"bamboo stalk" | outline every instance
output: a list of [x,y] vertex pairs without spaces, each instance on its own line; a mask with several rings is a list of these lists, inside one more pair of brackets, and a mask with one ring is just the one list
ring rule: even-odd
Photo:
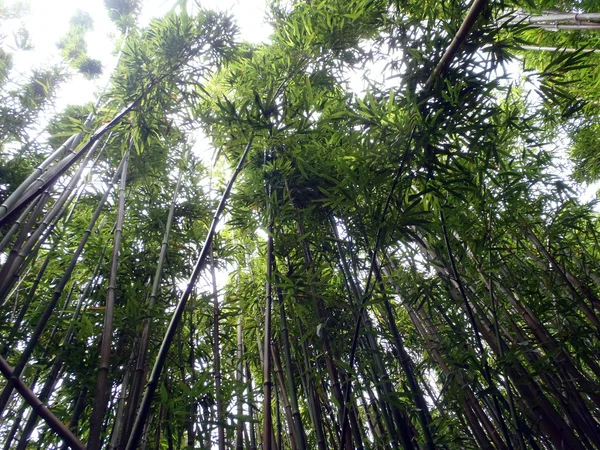
[[[282,403],[288,427],[288,431],[290,436],[290,444],[292,450],[298,450],[299,437],[297,435],[297,429],[294,422],[294,417],[290,400],[286,387],[285,378],[278,347],[276,345],[276,340],[273,340],[271,346],[274,370],[277,382],[276,387],[276,394],[278,399],[278,403]],[[278,416],[278,434],[278,448],[283,448],[281,441],[281,421]]]
[[43,172],[59,155],[67,150],[72,150],[77,145],[75,142],[77,138],[81,133],[74,135],[68,138],[57,150],[52,153],[37,167],[34,170],[0,206],[0,217],[6,214],[13,205],[17,202],[20,197],[39,177]]
[[[306,450],[306,439],[302,422],[298,406],[298,401],[291,353],[289,335],[287,324],[287,318],[285,310],[284,297],[281,287],[277,286],[276,290],[280,306],[281,335],[283,343],[285,367],[286,373],[290,404],[294,420],[293,421],[295,432],[295,436],[297,440],[296,444],[300,450]],[[277,274],[275,280],[278,285],[280,284]]]
[[209,251],[210,255],[210,267],[213,301],[213,350],[214,368],[215,386],[216,408],[217,431],[218,437],[218,446],[219,450],[225,450],[225,426],[223,412],[223,402],[221,384],[222,379],[221,368],[220,341],[220,329],[219,325],[220,315],[220,308],[218,295],[214,255],[213,242],[211,242]]
[[[490,388],[494,386],[491,375],[491,372],[487,361],[487,357],[481,340],[480,331],[475,315],[467,296],[463,282],[458,272],[453,251],[450,242],[443,211],[439,211],[443,237],[447,252],[451,271],[454,281],[457,285],[460,295],[464,302],[464,307],[472,327],[479,353],[482,360],[485,378]],[[499,424],[509,450],[513,448],[507,426],[504,420],[500,406],[496,395],[492,395],[492,399]]]
[[44,234],[55,220],[66,211],[63,207],[70,197],[73,190],[77,184],[90,159],[101,141],[96,141],[88,151],[78,170],[61,193],[59,197],[32,234],[17,254],[6,271],[4,266],[2,270],[3,274],[2,282],[0,282],[0,298],[5,295],[12,284],[18,277],[18,272],[22,267],[22,263],[29,254],[35,245],[42,245],[48,235]]
[[[367,313],[365,303],[367,298],[357,280],[356,274],[352,274],[338,233],[336,221],[333,215],[329,215],[329,222],[336,244],[341,273],[344,275],[350,302],[359,306],[359,313],[360,317],[356,319],[355,338],[357,337],[356,331],[360,329],[362,322],[367,330],[366,337],[366,349],[373,357],[375,365],[372,369],[373,373],[372,377],[377,386],[384,418],[391,439],[396,446],[396,433],[391,418],[395,421],[399,431],[401,444],[408,448],[413,445],[413,437],[409,427],[410,421],[405,412],[400,410],[395,404],[385,405],[383,399],[392,396],[394,391],[380,354],[377,342],[371,330],[371,321]],[[376,266],[371,253],[370,256],[371,263],[367,280],[367,290]],[[342,410],[342,418],[347,413],[345,404]],[[350,384],[348,381],[346,394],[348,397],[350,390]],[[391,417],[386,410],[388,405],[391,411]],[[355,341],[353,341],[354,353],[356,350]],[[354,357],[351,352],[351,359]],[[367,240],[365,245],[369,245]]]
[[[237,340],[236,357],[237,361],[235,379],[236,377],[237,387],[236,393],[237,399],[236,410],[238,418],[237,417],[236,432],[236,450],[244,450],[244,434],[246,430],[245,422],[242,418],[243,414],[243,405],[244,401],[243,396],[243,385],[244,381],[243,364],[243,356],[244,352],[243,337],[242,312],[241,298],[238,304],[237,333]],[[239,273],[238,275],[237,283],[239,286]]]
[[36,204],[35,202],[31,202],[23,211],[22,213],[13,224],[4,236],[0,242],[0,253],[2,253],[14,235],[18,230]]
[[272,289],[273,267],[274,254],[273,241],[273,218],[270,199],[271,193],[271,185],[267,191],[267,215],[269,223],[267,227],[268,231],[267,246],[267,262],[265,292],[265,310],[263,356],[263,450],[271,450],[274,446],[271,436],[273,432],[271,397],[272,389],[271,373],[272,361],[271,350],[272,328],[271,324],[272,304]]
[[[333,358],[327,333],[322,333],[322,346],[326,364],[326,368],[330,382],[331,389],[334,396],[339,405],[343,405],[344,399],[343,393],[340,384],[338,371],[333,361]],[[342,414],[342,431],[339,438],[344,442],[339,446],[345,450],[352,450],[352,437],[347,414]],[[315,302],[317,315],[321,321],[325,321],[326,316],[325,309],[322,300],[317,294],[314,284],[310,282],[311,295]],[[312,254],[307,242],[304,238],[302,241],[303,257],[304,263],[307,270],[311,270],[313,263]],[[297,213],[297,231],[300,236],[305,236],[305,230],[300,216]]]
[[517,20],[532,24],[546,22],[570,21],[577,22],[586,22],[584,21],[593,22],[600,22],[600,13],[557,13],[555,14],[550,14],[537,16],[529,15],[524,17],[518,16],[513,20]]
[[452,61],[460,48],[466,39],[471,29],[486,5],[486,0],[474,0],[461,25],[450,44],[447,48],[434,70],[425,84],[424,91],[428,92],[431,88],[437,77],[442,74]]
[[[36,197],[53,185],[55,181],[61,177],[67,170],[89,151],[91,147],[109,131],[117,125],[130,111],[134,109],[145,96],[145,92],[124,108],[109,122],[101,126],[78,151],[66,157],[45,173],[43,177],[36,177],[36,180],[29,186],[27,190],[21,193],[12,205],[4,213],[0,215],[0,226],[2,226],[10,221],[18,212],[23,207]],[[158,80],[148,86],[148,92],[157,82]]]
[[[31,214],[19,233],[14,243],[12,248],[8,254],[0,272],[0,285],[6,284],[9,280],[8,276],[13,264],[28,236],[31,232],[38,217],[41,213],[50,194],[47,190],[39,197]],[[4,305],[7,299],[7,296],[0,296],[0,306]]]
[[600,49],[573,48],[553,47],[547,46],[522,45],[518,48],[526,50],[542,51],[553,52],[560,52],[571,53],[575,52],[590,53],[600,53]]
[[99,450],[101,445],[101,431],[108,400],[107,395],[109,391],[108,378],[110,366],[111,348],[113,329],[113,321],[116,286],[121,242],[125,212],[125,191],[127,180],[127,171],[129,159],[129,153],[134,141],[130,141],[130,145],[124,157],[119,193],[118,210],[113,245],[112,258],[105,305],[103,333],[102,332],[100,359],[94,404],[90,421],[90,427],[87,450]]
[[[85,406],[85,401],[87,394],[88,389],[86,385],[83,385],[73,407],[73,411],[69,425],[69,430],[76,432],[78,428],[79,422],[80,417],[84,410]],[[65,441],[60,450],[67,450],[68,445]]]
[[4,358],[8,353],[9,349],[21,327],[22,322],[32,302],[38,287],[50,262],[53,253],[59,241],[56,239],[47,255],[46,256],[37,274],[35,279],[30,288],[17,315],[14,320],[8,337],[0,353]]
[[[191,384],[190,388],[195,385],[197,377],[196,374],[195,362],[196,358],[195,351],[195,329],[194,316],[196,295],[192,295],[190,301],[190,310],[188,314],[189,320],[189,353],[188,360],[191,378]],[[187,427],[187,443],[188,447],[193,448],[195,447],[196,436],[194,427],[195,427],[197,411],[197,399],[192,397],[190,404],[189,414],[187,418],[186,429]]]

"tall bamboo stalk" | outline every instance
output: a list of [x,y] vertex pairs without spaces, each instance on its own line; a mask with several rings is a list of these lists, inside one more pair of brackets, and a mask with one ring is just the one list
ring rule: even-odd
[[85,156],[79,168],[61,193],[53,206],[46,214],[41,222],[23,246],[18,252],[10,265],[6,264],[2,271],[2,280],[0,283],[0,300],[7,292],[11,285],[15,282],[24,260],[28,256],[35,245],[41,245],[49,234],[45,234],[53,221],[66,212],[63,208],[70,197],[73,190],[78,183],[83,172],[86,168],[90,159],[101,141],[96,141],[91,147]]
[[220,340],[220,328],[219,324],[220,316],[220,308],[218,294],[213,244],[211,241],[210,250],[210,268],[213,299],[213,352],[214,368],[215,386],[216,408],[216,414],[218,438],[218,446],[219,450],[225,450],[225,419],[223,415],[223,401],[221,385],[222,378],[221,369]]
[[276,274],[275,280],[278,285],[276,289],[279,302],[279,307],[281,326],[281,335],[283,344],[286,375],[290,404],[294,421],[295,435],[297,440],[296,444],[300,450],[306,450],[306,439],[298,405],[298,399],[296,389],[296,384],[294,378],[294,369],[291,354],[289,335],[287,324],[287,318],[285,309],[284,298],[282,290],[279,286],[280,282]]
[[15,190],[4,202],[0,207],[0,217],[6,214],[9,210],[17,201],[24,192],[34,183],[47,167],[65,151],[74,149],[78,144],[77,139],[81,137],[81,133],[70,137],[56,150],[47,157]]
[[0,253],[4,251],[4,250],[8,245],[13,236],[14,236],[28,216],[31,211],[36,204],[36,202],[31,202],[23,211],[22,213],[13,224],[4,236],[0,242]]
[[109,131],[122,121],[124,117],[139,104],[149,90],[150,91],[161,79],[157,79],[150,84],[145,91],[127,106],[114,116],[114,118],[97,129],[88,140],[80,149],[64,158],[50,169],[41,177],[35,177],[35,181],[30,184],[27,189],[20,192],[12,205],[4,213],[0,214],[0,227],[7,223],[27,204],[46,190],[83,156]]
[[125,212],[125,191],[127,180],[127,172],[131,142],[129,148],[125,154],[121,177],[116,225],[114,236],[112,258],[105,305],[104,323],[101,344],[101,352],[93,411],[90,420],[90,428],[87,447],[88,450],[99,450],[101,445],[101,431],[108,400],[109,386],[109,375],[112,337],[113,333],[113,321],[116,285],[119,262],[119,257]]
[[75,450],[85,450],[84,446],[60,420],[47,408],[43,404],[20,378],[14,375],[14,371],[2,357],[0,357],[0,370],[6,379],[13,382],[15,388],[24,399],[46,422],[51,429]]
[[273,214],[271,210],[271,192],[270,185],[267,194],[268,198],[267,209],[267,218],[268,222],[267,231],[268,235],[267,240],[266,272],[264,324],[263,361],[263,449],[270,450],[274,447],[271,436],[273,432],[271,397],[272,390],[271,371],[272,358],[271,353],[272,328],[271,324],[272,304],[272,290],[273,268],[274,255],[273,240]]
[[[244,366],[243,359],[244,351],[243,336],[242,313],[241,303],[238,307],[237,330],[237,340],[236,357],[237,361],[236,368],[236,374],[237,390],[236,395],[237,399],[236,406],[237,419],[236,430],[236,442],[235,446],[236,450],[244,450],[244,436],[246,429],[245,422],[242,417],[244,412],[243,409],[244,400],[243,396],[244,386]],[[239,274],[238,276],[238,285],[239,283]]]

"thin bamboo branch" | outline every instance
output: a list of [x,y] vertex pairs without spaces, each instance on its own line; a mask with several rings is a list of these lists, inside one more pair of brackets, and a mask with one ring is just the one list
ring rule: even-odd
[[486,0],[474,0],[461,25],[450,44],[447,48],[434,70],[425,84],[424,91],[427,92],[432,86],[438,76],[442,74],[449,65],[464,42],[479,16],[483,10],[486,4]]

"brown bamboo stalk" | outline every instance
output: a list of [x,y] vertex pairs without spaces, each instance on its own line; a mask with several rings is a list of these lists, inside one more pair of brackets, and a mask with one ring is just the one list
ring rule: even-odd
[[267,250],[267,264],[265,302],[265,309],[264,313],[265,319],[264,323],[263,364],[263,449],[270,450],[274,447],[272,439],[273,431],[271,397],[272,389],[271,372],[272,358],[271,353],[272,327],[271,323],[272,305],[272,274],[274,256],[273,241],[273,221],[272,214],[269,210],[268,215],[269,222],[268,227]]
[[90,427],[87,450],[99,450],[101,443],[101,431],[108,400],[107,395],[109,391],[109,375],[112,337],[113,333],[113,321],[116,285],[119,261],[119,257],[125,212],[125,191],[127,180],[127,173],[129,154],[133,141],[131,141],[124,159],[119,192],[118,211],[114,237],[112,259],[107,291],[101,347],[101,352],[93,411],[90,420]]
[[290,436],[290,442],[292,450],[298,450],[298,445],[297,443],[299,440],[294,422],[294,417],[286,387],[285,379],[278,347],[275,345],[275,341],[273,341],[271,347],[274,371],[278,384],[278,389],[279,397],[283,406],[288,425],[288,429]]
[[223,415],[223,402],[221,384],[222,375],[221,370],[220,337],[220,308],[218,296],[214,254],[213,243],[211,242],[209,251],[210,255],[210,269],[212,285],[213,305],[213,357],[215,385],[216,409],[216,414],[218,438],[218,446],[219,450],[225,450],[225,419]]

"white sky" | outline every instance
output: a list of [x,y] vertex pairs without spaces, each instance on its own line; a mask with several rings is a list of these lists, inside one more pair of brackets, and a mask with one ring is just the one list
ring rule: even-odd
[[[89,101],[94,101],[98,92],[105,84],[116,62],[113,52],[115,48],[115,37],[119,37],[119,32],[108,17],[103,0],[25,0],[30,6],[30,14],[20,20],[7,21],[3,23],[0,32],[4,37],[4,46],[14,46],[12,33],[23,25],[29,32],[34,49],[26,52],[14,51],[14,71],[25,76],[32,68],[46,66],[60,61],[60,54],[56,44],[68,31],[70,19],[78,9],[89,13],[94,21],[94,30],[86,35],[89,56],[102,61],[104,68],[103,76],[96,80],[89,81],[79,74],[74,74],[68,82],[64,83],[57,96],[55,107],[58,112],[69,104],[82,104]],[[204,8],[225,11],[233,15],[240,30],[240,39],[255,43],[267,41],[272,31],[270,25],[264,22],[266,8],[264,0],[204,0],[199,2]],[[176,0],[144,0],[140,21],[141,25],[147,24],[152,18],[162,16],[174,6]],[[14,5],[18,0],[0,0],[0,5]]]

